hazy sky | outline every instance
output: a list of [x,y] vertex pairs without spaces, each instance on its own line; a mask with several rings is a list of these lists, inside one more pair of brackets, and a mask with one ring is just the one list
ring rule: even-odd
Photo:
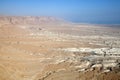
[[120,0],[0,0],[0,15],[9,15],[26,16],[55,16],[65,18],[65,19],[77,22],[92,23],[100,23],[109,24],[120,24]]

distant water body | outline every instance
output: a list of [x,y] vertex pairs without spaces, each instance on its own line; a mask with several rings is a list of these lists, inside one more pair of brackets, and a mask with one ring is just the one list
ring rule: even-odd
[[120,21],[87,21],[75,20],[70,20],[71,22],[79,24],[86,24],[99,25],[109,27],[113,27],[120,28]]
[[105,19],[101,20],[103,19],[94,19],[90,20],[92,19],[88,19],[84,18],[86,19],[75,18],[71,19],[73,18],[66,18],[66,20],[76,23],[82,23],[95,24],[102,24],[115,25],[120,25],[120,20],[118,19],[114,20],[113,18],[113,20]]
[[77,23],[82,23],[95,24],[100,24],[113,25],[120,25],[120,21],[81,21],[75,20],[71,20],[72,22]]

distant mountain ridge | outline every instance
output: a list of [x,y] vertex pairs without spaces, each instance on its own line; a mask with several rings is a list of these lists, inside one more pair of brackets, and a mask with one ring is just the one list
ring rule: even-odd
[[55,23],[64,23],[65,21],[59,18],[47,16],[0,16],[0,23],[4,23],[13,24],[42,24]]

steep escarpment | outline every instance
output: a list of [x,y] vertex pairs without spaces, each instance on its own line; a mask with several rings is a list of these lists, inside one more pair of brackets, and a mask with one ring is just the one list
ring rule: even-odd
[[35,16],[0,16],[0,23],[4,23],[15,24],[42,24],[55,23],[60,23],[64,22],[64,21],[58,18],[53,17],[49,17],[48,15],[48,17],[44,16],[39,17]]

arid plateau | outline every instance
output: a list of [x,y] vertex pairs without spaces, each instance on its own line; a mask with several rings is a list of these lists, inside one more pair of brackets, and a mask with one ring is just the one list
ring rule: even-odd
[[118,25],[111,25],[113,26],[108,25],[86,24],[81,24],[69,22],[64,20],[52,17],[38,17],[24,16],[26,17],[20,16],[1,16],[0,19],[0,80],[120,80],[120,26]]

